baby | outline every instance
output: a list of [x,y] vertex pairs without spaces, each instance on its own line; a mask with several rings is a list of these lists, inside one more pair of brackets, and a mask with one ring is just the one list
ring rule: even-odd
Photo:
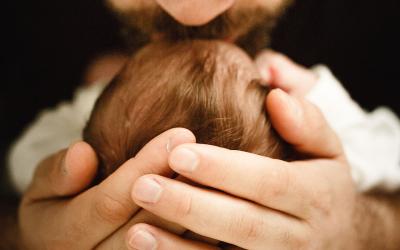
[[[247,55],[234,45],[216,41],[198,41],[182,41],[176,44],[158,43],[148,45],[132,57],[125,68],[100,97],[92,114],[94,102],[102,92],[105,82],[78,89],[72,102],[62,102],[55,108],[41,112],[33,124],[29,126],[11,148],[8,161],[10,177],[17,190],[22,193],[28,187],[38,163],[53,152],[67,147],[75,141],[82,140],[82,131],[85,126],[84,139],[92,145],[98,153],[101,163],[97,181],[101,180],[127,159],[134,156],[145,143],[155,136],[171,127],[186,127],[194,132],[199,143],[207,143],[229,148],[242,150],[281,159],[295,158],[290,148],[282,142],[271,127],[264,109],[264,98],[268,91],[259,85],[259,75],[253,63]],[[350,96],[325,65],[312,68],[311,72],[316,76],[317,81],[307,93],[303,93],[307,99],[320,108],[329,124],[339,136],[352,169],[353,178],[359,190],[363,191],[376,190],[395,190],[399,188],[400,172],[400,121],[390,110],[381,107],[370,113],[363,110]],[[292,85],[279,85],[273,81],[274,87],[280,87],[291,93],[298,93],[298,89],[304,89],[293,74],[291,62],[284,64],[279,60],[280,70],[274,69],[275,78],[282,79],[278,76],[292,76]]]
[[100,165],[97,182],[105,178],[128,159],[132,157],[148,142],[159,134],[173,127],[185,127],[195,134],[198,143],[205,143],[236,150],[246,151],[270,157],[287,159],[289,150],[272,128],[265,110],[265,98],[269,89],[260,85],[260,76],[253,61],[240,49],[234,45],[218,41],[193,40],[174,43],[154,43],[143,48],[130,59],[124,68],[103,92],[97,101],[83,133],[83,139],[91,145],[98,154]]

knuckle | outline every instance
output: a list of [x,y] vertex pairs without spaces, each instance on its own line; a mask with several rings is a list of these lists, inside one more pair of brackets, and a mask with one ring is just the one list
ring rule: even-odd
[[256,185],[257,185],[256,189],[260,199],[263,200],[268,200],[286,195],[289,189],[290,183],[292,178],[290,174],[289,168],[285,166],[281,166],[278,168],[272,169],[267,173],[265,177],[261,177]]
[[328,216],[330,215],[333,202],[333,197],[332,197],[330,192],[325,190],[319,190],[321,191],[316,191],[315,195],[314,193],[314,198],[312,199],[311,206],[322,214],[326,216]]
[[63,176],[61,171],[64,158],[65,158],[65,153],[60,152],[48,158],[43,160],[40,164],[41,169],[37,169],[35,173],[35,180],[40,181],[40,178],[44,178],[46,183],[48,184],[47,187],[50,191],[52,193],[57,196],[63,196],[65,193],[65,187],[63,184],[62,178]]
[[242,239],[240,240],[244,245],[248,245],[255,241],[259,241],[259,240],[263,234],[264,226],[263,220],[261,218],[257,218],[253,216],[248,214],[249,215],[240,215],[233,217],[235,218],[230,225],[229,230],[234,233],[237,237],[237,239]]
[[295,234],[294,232],[290,231],[285,231],[281,233],[280,241],[279,243],[285,246],[287,246],[287,249],[310,249],[311,243],[311,237],[310,237],[305,233],[299,233]]
[[94,203],[94,214],[102,220],[112,224],[119,223],[124,221],[129,218],[130,212],[132,210],[132,206],[129,200],[125,200],[114,197],[111,195],[104,192],[100,192],[96,199]]
[[187,193],[182,193],[176,203],[176,208],[175,206],[174,214],[176,217],[177,218],[181,218],[186,217],[189,215],[190,215],[192,207],[192,196]]
[[[306,108],[308,129],[311,131],[323,131],[325,135],[327,131],[328,132],[331,133],[332,131],[330,127],[329,127],[324,115],[320,109],[315,105],[311,103],[307,103]],[[313,133],[316,137],[318,134]]]

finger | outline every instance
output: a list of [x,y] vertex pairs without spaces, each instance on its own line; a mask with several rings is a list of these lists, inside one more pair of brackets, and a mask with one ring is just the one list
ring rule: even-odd
[[77,142],[65,150],[63,150],[51,156],[40,163],[36,171],[30,187],[28,188],[27,195],[31,201],[41,200],[50,198],[68,196],[76,194],[88,187],[96,174],[98,161],[96,155],[91,146],[84,142]]
[[150,224],[154,226],[177,235],[183,235],[187,230],[183,227],[175,223],[170,222],[155,215],[143,209],[137,212],[131,220],[120,228],[108,238],[106,239],[95,248],[99,250],[118,249],[123,249],[127,246],[125,240],[127,233],[134,225],[142,223]]
[[[135,225],[141,223],[151,224],[152,225],[172,233],[176,235],[183,235],[187,230],[183,227],[175,223],[167,221],[143,209],[139,210],[128,222],[121,227],[109,237],[102,242],[97,248],[98,250],[105,249],[103,250],[112,249],[123,249],[126,245],[124,240],[129,229]],[[187,183],[189,180],[184,178],[181,176],[177,176],[176,180]],[[199,241],[199,238],[194,240]]]
[[317,76],[313,72],[302,66],[294,62],[286,56],[280,53],[270,50],[265,50],[256,57],[256,64],[262,77],[264,81],[268,82],[271,87],[275,88],[279,88],[290,94],[298,95],[302,96],[306,95],[309,90],[316,84],[317,80]]
[[133,218],[110,237],[105,240],[95,248],[99,250],[118,249],[124,249],[126,245],[125,240],[127,233],[133,226],[137,224],[144,223],[152,225],[156,227],[177,235],[184,236],[184,238],[213,245],[217,245],[219,242],[215,240],[195,234],[186,230],[185,228],[175,223],[168,221],[157,216],[143,209],[141,209]]
[[286,162],[240,151],[235,151],[208,145],[192,144],[185,144],[179,146],[172,151],[170,155],[169,162],[170,167],[178,173],[200,184],[220,190],[235,196],[250,200],[261,205],[290,214],[299,218],[303,218],[308,216],[310,208],[310,201],[314,194],[313,179],[312,175],[305,178],[301,169],[292,167]]
[[136,203],[145,209],[167,220],[176,222],[189,230],[201,235],[239,246],[248,249],[254,249],[258,246],[262,246],[273,249],[281,244],[286,235],[290,234],[290,239],[300,239],[303,233],[307,231],[304,227],[308,227],[303,222],[294,218],[258,205],[254,203],[237,198],[214,191],[201,189],[178,181],[163,177],[154,175],[147,175],[139,179],[134,185],[132,193],[132,197]]
[[275,88],[267,97],[266,104],[269,115],[274,128],[276,129],[281,137],[296,148],[300,152],[320,158],[334,158],[343,156],[341,144],[337,136],[329,126],[319,109],[310,103],[303,99],[300,99],[290,96],[281,90]]
[[80,246],[84,249],[92,248],[129,220],[138,210],[138,206],[134,204],[130,196],[133,183],[141,176],[149,173],[153,173],[167,176],[171,176],[173,172],[168,166],[168,150],[182,143],[193,142],[195,141],[194,135],[188,130],[179,128],[167,131],[157,137],[148,143],[136,156],[125,163],[117,170],[100,184],[83,193],[69,202],[67,209],[59,220],[62,229],[63,225],[67,226],[86,225],[78,235],[85,235],[85,241],[89,245],[84,245],[80,241]]
[[174,249],[197,250],[214,250],[219,248],[203,243],[191,240],[185,239],[169,232],[147,224],[137,224],[131,228],[128,232],[126,239],[126,245],[128,249],[136,250],[139,249],[148,249],[167,250]]

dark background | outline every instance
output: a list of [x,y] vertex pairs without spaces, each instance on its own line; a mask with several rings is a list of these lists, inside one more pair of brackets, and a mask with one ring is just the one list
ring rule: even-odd
[[[6,187],[4,171],[5,165],[4,157],[9,144],[34,117],[39,110],[54,105],[62,99],[70,98],[73,91],[79,84],[82,73],[90,59],[99,53],[117,48],[122,45],[117,22],[102,5],[102,1],[84,0],[57,1],[43,0],[33,1],[7,1],[2,4],[2,42],[0,100],[0,153],[1,187],[0,195],[4,196],[9,191]],[[319,63],[327,64],[359,103],[368,110],[381,105],[387,105],[400,114],[397,86],[400,82],[398,78],[399,42],[400,29],[398,24],[400,5],[398,0],[297,0],[296,4],[282,21],[274,33],[272,48],[287,54],[297,62],[309,66]]]

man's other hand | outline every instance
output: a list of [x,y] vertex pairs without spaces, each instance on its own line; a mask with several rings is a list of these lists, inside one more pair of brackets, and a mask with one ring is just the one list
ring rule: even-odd
[[[173,172],[168,166],[168,150],[173,148],[183,143],[195,143],[194,135],[186,129],[172,129],[162,134],[151,141],[133,158],[129,160],[110,176],[100,184],[92,187],[90,185],[96,173],[98,164],[96,154],[90,146],[82,141],[73,145],[68,149],[55,154],[43,161],[37,169],[32,183],[23,197],[19,212],[20,228],[22,238],[21,242],[23,249],[86,249],[101,248],[121,226],[128,222],[140,209],[130,198],[130,192],[136,179],[145,174],[158,174],[162,176],[171,176]],[[207,249],[208,245],[187,240],[173,241],[177,236],[170,233],[158,230],[172,239],[170,241],[183,247],[193,246],[187,249]],[[121,246],[125,247],[124,239],[126,231],[119,240]],[[142,221],[150,217],[141,213]]]

